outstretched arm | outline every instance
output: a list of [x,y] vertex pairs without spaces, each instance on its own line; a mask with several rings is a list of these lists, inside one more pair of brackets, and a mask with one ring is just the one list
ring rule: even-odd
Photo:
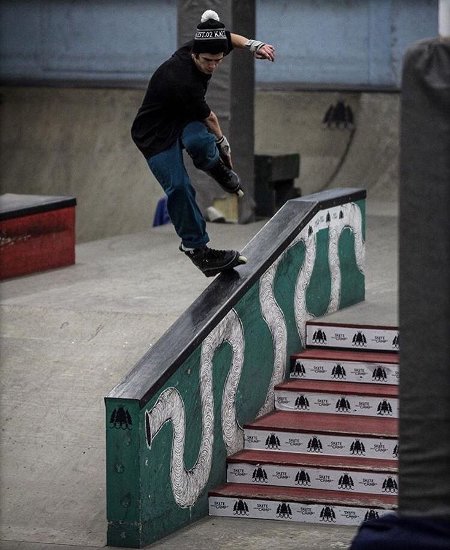
[[230,33],[231,37],[231,41],[234,48],[244,48],[250,50],[254,54],[255,58],[260,59],[264,59],[269,60],[273,62],[275,59],[275,50],[273,46],[256,40],[252,40],[245,37],[241,35]]

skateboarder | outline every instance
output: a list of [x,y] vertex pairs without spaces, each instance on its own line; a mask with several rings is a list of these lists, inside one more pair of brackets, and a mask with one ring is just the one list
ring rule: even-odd
[[181,241],[180,248],[206,276],[211,276],[247,261],[239,252],[231,250],[215,250],[207,247],[209,239],[204,218],[195,200],[195,192],[183,163],[183,148],[192,159],[195,167],[209,174],[226,192],[244,196],[239,177],[233,170],[230,145],[222,132],[218,118],[208,105],[205,96],[211,77],[225,56],[235,48],[246,48],[258,59],[274,60],[274,48],[270,45],[228,32],[215,11],[207,10],[203,14],[193,39],[178,50],[156,70],[151,78],[142,104],[133,123],[131,132],[133,140],[144,156],[152,172],[166,193],[168,213]]

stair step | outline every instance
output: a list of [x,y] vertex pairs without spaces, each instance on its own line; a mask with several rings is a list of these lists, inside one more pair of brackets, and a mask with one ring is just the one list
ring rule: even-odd
[[370,495],[359,493],[345,493],[338,491],[284,487],[258,486],[246,484],[227,484],[217,488],[209,493],[209,515],[214,516],[224,516],[257,519],[266,519],[287,520],[300,522],[348,525],[358,525],[367,519],[377,518],[388,511],[394,509],[397,504],[397,497],[390,495]]
[[366,419],[368,418],[352,418],[350,422],[346,418],[339,415],[315,414],[295,413],[280,411],[276,411],[267,414],[244,426],[244,428],[267,429],[274,428],[280,430],[293,431],[309,431],[313,430],[317,433],[323,434],[338,433],[348,436],[357,436],[358,434],[376,437],[387,438],[396,438],[398,435],[398,422],[396,419],[386,418]]
[[398,420],[393,418],[379,418],[355,416],[350,418],[341,415],[297,412],[274,411],[244,426],[244,445],[246,449],[263,450],[342,456],[360,456],[377,459],[395,459],[398,455]]
[[399,334],[398,327],[388,326],[357,325],[347,324],[316,322],[307,322],[306,327],[306,345],[334,348],[341,348],[357,350],[392,351],[399,351]]
[[311,380],[290,380],[275,386],[275,405],[277,410],[294,411],[301,411],[315,413],[340,414],[365,416],[398,418],[398,387],[391,385],[380,386],[360,383],[319,381]]
[[371,459],[358,456],[343,457],[341,456],[329,456],[305,454],[276,451],[270,451],[248,450],[244,449],[234,454],[227,458],[227,463],[232,464],[244,462],[254,465],[261,465],[276,464],[280,466],[313,467],[321,467],[323,466],[334,469],[343,469],[351,471],[363,471],[370,470],[376,472],[384,472],[394,474],[397,472],[398,464],[398,460],[385,460]]
[[310,348],[291,356],[290,367],[290,378],[297,379],[332,380],[339,380],[351,382],[398,385],[399,377],[399,353],[339,350],[314,348]]
[[398,386],[394,385],[387,385],[380,386],[368,383],[358,383],[335,381],[296,380],[289,380],[280,383],[275,386],[274,390],[292,391],[290,392],[309,391],[314,392],[319,391],[323,393],[332,394],[359,395],[365,395],[375,397],[393,398],[398,397]]
[[298,488],[352,491],[368,494],[398,494],[398,477],[396,471],[391,468],[382,469],[378,467],[376,471],[366,468],[350,469],[346,463],[336,467],[333,463],[333,457],[328,457],[329,463],[325,461],[320,465],[311,456],[309,461],[291,460],[291,464],[280,464],[275,461],[247,461],[244,455],[240,460],[236,457],[233,461],[227,460],[227,483],[244,483],[271,486],[294,487]]

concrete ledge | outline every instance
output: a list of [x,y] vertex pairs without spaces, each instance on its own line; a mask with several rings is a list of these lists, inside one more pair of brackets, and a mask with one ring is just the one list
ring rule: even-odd
[[229,273],[223,273],[212,283],[192,305],[170,328],[129,373],[126,378],[111,391],[107,398],[139,400],[139,406],[144,406],[153,395],[203,339],[225,316],[228,312],[261,275],[288,246],[319,210],[323,210],[340,204],[365,199],[365,190],[351,189],[335,189],[288,201],[285,205],[259,232],[241,252],[249,259],[247,264]]

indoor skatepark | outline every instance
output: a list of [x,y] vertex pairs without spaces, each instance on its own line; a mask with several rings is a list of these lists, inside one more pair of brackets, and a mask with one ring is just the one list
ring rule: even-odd
[[[15,403],[20,410],[5,442],[10,460],[4,462],[3,470],[10,482],[11,513],[6,540],[29,542],[28,549],[34,550],[32,543],[101,546],[105,544],[104,411],[99,395],[106,395],[111,388],[183,312],[211,281],[196,273],[179,252],[172,226],[150,227],[159,193],[124,132],[122,147],[108,146],[109,134],[102,134],[104,153],[86,163],[86,151],[101,138],[98,133],[108,116],[105,111],[110,103],[137,101],[141,91],[95,92],[106,100],[92,102],[92,91],[64,90],[53,93],[50,89],[39,91],[39,110],[35,120],[36,128],[46,128],[43,140],[39,131],[26,134],[31,142],[23,145],[33,162],[22,164],[14,147],[4,156],[12,167],[7,177],[15,181],[36,181],[36,187],[26,187],[27,193],[62,194],[66,188],[59,174],[67,171],[77,196],[76,266],[2,282],[3,334],[15,344],[2,361],[11,376],[4,403]],[[372,184],[367,186],[368,227],[366,301],[351,310],[361,309],[361,322],[368,309],[377,310],[380,324],[397,324],[397,237],[398,179],[385,176],[389,171],[395,174],[398,161],[398,94],[351,94],[348,100],[359,115],[361,103],[369,105],[379,128],[379,139],[372,138],[371,125],[357,124],[351,147],[341,168],[347,175],[334,179],[358,187],[362,174],[370,174]],[[256,149],[263,152],[269,148],[268,131],[277,132],[274,118],[280,121],[275,141],[280,152],[294,142],[301,152],[300,189],[311,192],[320,189],[335,169],[350,137],[349,130],[325,130],[321,124],[324,112],[337,96],[333,93],[259,92],[256,97]],[[268,220],[247,224],[209,224],[208,230],[216,247],[244,247]],[[77,144],[60,137],[68,131],[63,116],[81,116],[87,98],[91,103],[91,124],[80,131]],[[266,545],[266,537],[287,537],[287,545],[292,535],[272,523],[263,536],[260,527],[248,527],[238,536],[247,538],[254,528],[255,546]],[[203,520],[199,526],[187,528],[201,545],[196,529],[205,533],[205,545],[209,546],[220,521],[227,525],[229,518]],[[45,416],[47,408],[59,410],[62,397],[65,403],[60,415],[51,414],[51,422],[40,423],[39,433],[27,440],[28,426],[37,413]],[[376,172],[370,159],[379,153],[376,146],[387,133],[391,149]],[[48,110],[59,105],[66,114],[57,118],[57,126],[46,125]],[[5,96],[15,98],[28,94],[28,89],[5,90]],[[132,193],[120,183],[125,173],[135,181]],[[344,544],[353,536],[354,528],[339,527]],[[365,139],[371,142],[364,154],[366,166],[357,161]],[[18,475],[16,452],[29,457]],[[123,111],[124,119],[116,122],[119,128],[125,127],[132,107]],[[60,441],[50,460],[46,453],[50,442]],[[126,159],[123,173],[116,173],[112,167],[122,159]],[[24,478],[28,489],[26,502],[19,497]],[[310,526],[306,530],[308,541],[318,531]],[[29,407],[24,390],[29,387],[33,406]],[[116,216],[116,200],[126,207]],[[36,371],[26,369],[31,361],[40,365]],[[45,497],[49,484],[57,494]],[[23,101],[15,101],[12,108],[22,109]],[[36,501],[46,503],[39,515]],[[174,542],[178,547],[188,534],[184,534]],[[117,189],[113,195],[107,192],[106,185]],[[19,114],[8,120],[27,120]],[[22,519],[16,513],[18,507],[23,511]],[[356,322],[357,313],[347,313]],[[54,381],[42,385],[41,379]],[[314,180],[316,189],[307,185]],[[19,385],[24,376],[28,383]],[[8,518],[7,508],[1,517]],[[83,165],[81,172],[73,167]],[[152,184],[155,192],[147,192]],[[297,129],[307,128],[306,134]],[[67,357],[73,358],[69,367]]]
[[[59,545],[90,548],[103,547],[105,543],[104,408],[97,395],[104,396],[207,286],[209,282],[194,273],[177,250],[177,242],[170,227],[150,228],[147,221],[143,231],[128,226],[106,237],[82,238],[77,246],[77,263],[73,267],[2,282],[2,331],[8,342],[6,361],[8,377],[5,384],[7,393],[3,441],[6,449],[7,492],[10,504],[2,514],[7,524],[2,530],[4,548],[55,548]],[[297,184],[304,195],[331,186],[341,186],[341,173],[346,178],[345,186],[357,186],[362,174],[369,175],[367,210],[367,259],[366,302],[336,314],[344,322],[366,316],[369,306],[373,322],[397,324],[397,184],[387,174],[396,172],[398,153],[396,142],[398,123],[391,115],[398,112],[398,94],[349,94],[348,100],[359,115],[369,113],[392,139],[392,145],[378,152],[379,140],[368,130],[365,140],[358,133],[358,121],[349,147],[350,133],[331,129],[340,138],[332,140],[317,119],[313,118],[310,143],[303,143],[301,175]],[[279,544],[286,548],[300,546],[303,536],[308,546],[317,536],[317,548],[346,547],[355,529],[342,527],[318,531],[314,526],[302,526],[301,531],[268,522],[267,531],[249,521],[230,539],[230,520],[209,518],[156,545],[171,548],[195,540],[195,546],[208,545],[225,532],[230,545],[265,546]],[[244,225],[211,225],[210,232],[216,247],[244,247],[266,223],[262,221]],[[264,98],[267,103],[286,105],[302,101],[299,94],[277,92]],[[328,93],[319,100],[315,110],[294,109],[305,125],[305,112],[324,112],[337,96]],[[362,158],[382,160],[385,164],[372,173],[372,162],[363,163]],[[262,132],[256,132],[257,150],[266,151]],[[100,216],[102,209],[96,208],[93,214],[85,211],[85,220]],[[269,121],[264,106],[260,129]],[[278,112],[280,120],[290,120],[290,114]],[[374,115],[374,106],[387,116]],[[27,368],[30,364],[39,365],[39,371]],[[318,188],[307,190],[311,180]],[[364,150],[367,140],[373,145]],[[52,445],[55,451],[49,455],[48,450]],[[328,160],[321,165],[320,156]]]

